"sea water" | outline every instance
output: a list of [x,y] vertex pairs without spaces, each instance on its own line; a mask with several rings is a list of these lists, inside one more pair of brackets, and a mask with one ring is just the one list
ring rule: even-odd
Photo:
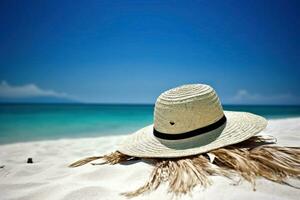
[[[0,104],[0,144],[30,141],[55,139],[66,138],[94,137],[111,135],[128,134],[133,132],[153,122],[153,113],[154,105],[141,105],[91,104]],[[242,111],[246,111],[261,115],[269,119],[277,118],[300,117],[300,106],[250,106],[227,105],[223,106],[225,110]]]

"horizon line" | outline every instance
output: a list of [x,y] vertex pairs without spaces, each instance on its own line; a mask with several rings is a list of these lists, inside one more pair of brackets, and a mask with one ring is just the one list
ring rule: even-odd
[[[48,105],[46,104],[53,105],[134,105],[149,106],[153,106],[156,104],[154,103],[141,103],[123,102],[0,102],[0,105],[22,105],[20,104],[28,105],[32,104],[41,105]],[[224,106],[300,106],[300,104],[243,104],[225,103],[221,105]]]

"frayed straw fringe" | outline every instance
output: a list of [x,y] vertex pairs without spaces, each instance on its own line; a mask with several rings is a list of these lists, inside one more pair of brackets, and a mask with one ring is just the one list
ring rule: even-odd
[[128,156],[121,153],[117,151],[116,152],[106,155],[102,156],[98,156],[88,157],[75,162],[69,165],[69,167],[78,167],[99,159],[103,159],[103,162],[97,164],[115,164],[120,163],[131,160],[136,159],[135,157]]
[[133,197],[157,189],[161,183],[168,183],[168,191],[176,195],[185,194],[191,191],[195,186],[199,185],[206,187],[212,184],[208,176],[215,175],[224,176],[233,180],[237,177],[241,177],[250,182],[255,190],[255,178],[260,177],[279,183],[285,184],[286,178],[290,177],[300,179],[300,147],[283,147],[266,145],[275,142],[270,139],[260,136],[255,136],[243,142],[229,146],[210,151],[210,152],[198,155],[180,158],[138,158],[125,155],[117,151],[108,155],[88,158],[80,160],[70,165],[70,167],[77,167],[101,158],[104,162],[98,164],[115,164],[124,162],[135,159],[141,159],[148,160],[155,166],[149,178],[147,183],[136,190],[131,192],[121,193],[128,197]]

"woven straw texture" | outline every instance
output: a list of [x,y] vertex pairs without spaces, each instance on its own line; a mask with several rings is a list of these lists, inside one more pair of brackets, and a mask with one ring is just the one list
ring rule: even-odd
[[[178,87],[167,91],[161,94],[156,101],[154,113],[154,124],[141,129],[129,136],[120,144],[118,150],[127,155],[138,157],[147,157],[151,158],[180,157],[194,155],[207,152],[211,150],[243,141],[255,135],[264,129],[268,122],[262,117],[250,113],[242,112],[223,111],[220,101],[214,89],[208,85],[198,84],[191,84]],[[207,126],[219,120],[224,114],[227,119],[226,123],[216,129],[206,133],[186,139],[172,140],[167,140],[158,138],[153,135],[153,128],[161,132],[169,134],[179,134]]]

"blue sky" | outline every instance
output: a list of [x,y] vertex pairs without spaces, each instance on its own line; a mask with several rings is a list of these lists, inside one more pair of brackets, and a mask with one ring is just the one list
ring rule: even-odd
[[0,99],[25,100],[29,98],[51,98],[72,99],[85,102],[142,103],[154,103],[155,99],[162,91],[182,84],[193,83],[204,83],[212,85],[226,104],[300,104],[300,38],[299,1],[237,1],[103,1],[22,1],[10,0],[0,2]]

